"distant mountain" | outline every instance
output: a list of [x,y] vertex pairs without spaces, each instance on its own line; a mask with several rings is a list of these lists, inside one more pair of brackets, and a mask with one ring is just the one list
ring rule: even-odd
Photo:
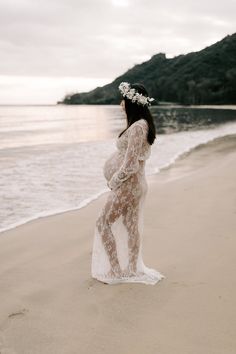
[[63,101],[57,103],[72,104],[118,104],[120,101],[120,96],[118,91],[118,87],[121,81],[136,82],[144,84],[147,88],[150,96],[159,101],[175,102],[181,104],[236,104],[236,34],[226,36],[226,37],[220,41],[200,51],[178,56],[168,59],[164,53],[160,53],[151,57],[151,59],[135,66],[109,84],[102,87],[98,87],[91,91],[69,95],[66,95]]

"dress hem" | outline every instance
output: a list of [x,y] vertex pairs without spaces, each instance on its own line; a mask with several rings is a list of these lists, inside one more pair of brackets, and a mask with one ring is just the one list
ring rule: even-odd
[[125,277],[114,278],[110,278],[99,276],[92,276],[92,278],[97,280],[103,283],[111,285],[113,284],[126,283],[143,283],[149,285],[154,285],[164,278],[166,278],[167,277],[157,271],[156,272],[156,277],[154,278],[149,278],[151,277],[145,274],[143,276]]

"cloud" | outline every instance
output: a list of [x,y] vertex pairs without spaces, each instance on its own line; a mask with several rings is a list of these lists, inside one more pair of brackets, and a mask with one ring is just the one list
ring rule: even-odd
[[65,94],[70,94],[85,90],[86,91],[93,89],[95,83],[99,86],[103,86],[108,82],[108,78],[99,79],[75,77],[56,77],[30,76],[0,76],[0,95],[2,104],[53,104],[63,99]]
[[0,75],[7,77],[43,77],[45,83],[55,79],[55,85],[59,78],[70,78],[74,83],[79,77],[84,84],[78,86],[78,90],[85,91],[93,81],[95,88],[100,82],[110,81],[134,65],[149,59],[154,53],[165,52],[169,57],[199,50],[234,32],[234,15],[236,11],[236,2],[231,0],[216,2],[212,0],[186,1],[178,0],[165,2],[157,0],[98,0],[43,0],[39,2],[35,0],[8,0],[8,2],[0,2]]

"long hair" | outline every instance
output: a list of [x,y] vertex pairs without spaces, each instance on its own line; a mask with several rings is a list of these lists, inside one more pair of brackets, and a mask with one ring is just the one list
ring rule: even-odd
[[[153,144],[155,139],[156,139],[156,131],[153,118],[148,106],[138,105],[137,103],[133,103],[130,99],[126,99],[128,98],[121,96],[123,97],[121,98],[125,100],[125,108],[127,120],[127,127],[120,133],[118,137],[119,137],[135,122],[142,118],[146,120],[148,124],[149,127],[147,136],[147,140],[151,146]],[[130,85],[132,89],[133,88],[139,93],[147,97],[148,96],[148,92],[147,91],[143,85],[139,83],[135,83]]]

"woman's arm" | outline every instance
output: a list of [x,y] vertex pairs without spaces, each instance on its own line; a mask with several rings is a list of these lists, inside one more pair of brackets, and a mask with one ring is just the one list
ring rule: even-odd
[[144,134],[143,130],[141,126],[137,124],[130,128],[130,132],[128,138],[128,145],[124,159],[124,160],[119,170],[114,173],[111,179],[108,183],[108,187],[113,190],[117,188],[126,180],[133,174],[137,172],[139,168],[139,158],[144,138]]

